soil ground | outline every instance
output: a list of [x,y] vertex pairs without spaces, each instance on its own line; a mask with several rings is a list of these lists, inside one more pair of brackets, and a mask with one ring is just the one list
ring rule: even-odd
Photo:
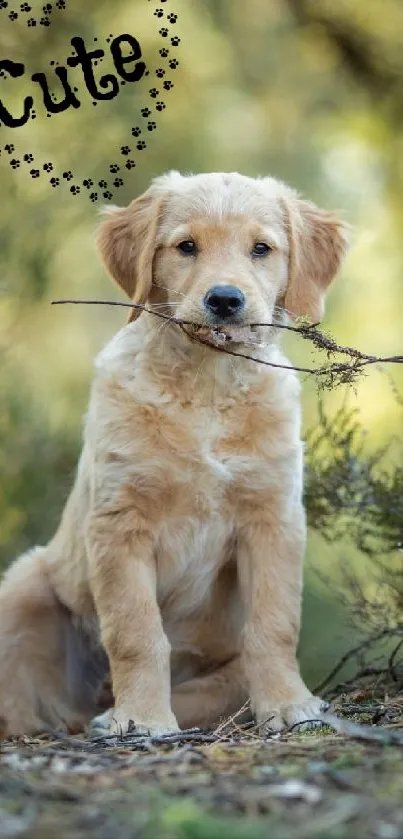
[[367,689],[340,696],[332,705],[339,718],[330,726],[306,732],[295,730],[262,741],[253,728],[238,728],[234,721],[214,732],[192,732],[154,740],[133,734],[123,738],[91,738],[61,735],[3,741],[0,756],[0,839],[23,837],[37,839],[225,839],[400,839],[403,835],[403,698],[383,696],[382,701]]

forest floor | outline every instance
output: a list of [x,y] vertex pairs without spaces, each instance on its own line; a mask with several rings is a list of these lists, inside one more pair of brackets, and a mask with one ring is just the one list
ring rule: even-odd
[[124,737],[90,738],[62,736],[15,739],[3,742],[0,751],[0,839],[27,837],[34,839],[225,839],[402,839],[403,830],[403,696],[382,696],[367,688],[338,696],[332,706],[339,719],[331,718],[332,726],[302,732],[297,729],[262,741],[253,728],[238,728],[234,722],[212,733],[196,731],[155,740],[131,734]]

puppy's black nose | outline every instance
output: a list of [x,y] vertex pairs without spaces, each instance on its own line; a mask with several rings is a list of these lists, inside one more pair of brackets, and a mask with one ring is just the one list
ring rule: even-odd
[[245,297],[242,291],[235,286],[227,285],[217,285],[208,290],[204,298],[204,305],[208,312],[215,315],[216,318],[223,321],[238,317],[245,307]]

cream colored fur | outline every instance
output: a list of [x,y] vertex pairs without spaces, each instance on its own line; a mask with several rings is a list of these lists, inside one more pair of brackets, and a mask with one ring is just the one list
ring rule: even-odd
[[[0,588],[0,714],[12,734],[65,726],[71,731],[86,725],[96,711],[100,688],[110,668],[115,705],[102,719],[115,731],[127,731],[130,719],[141,729],[162,733],[193,725],[212,725],[251,698],[251,707],[264,732],[313,718],[322,706],[302,682],[296,659],[306,527],[302,499],[302,445],[300,441],[300,386],[295,372],[227,355],[190,337],[176,324],[134,310],[131,320],[98,356],[85,427],[83,449],[74,486],[53,541],[19,558],[6,573]],[[272,178],[253,179],[234,174],[206,174],[184,177],[175,171],[155,180],[150,189],[127,208],[109,210],[100,230],[99,247],[108,270],[133,300],[172,316],[203,325],[206,317],[201,301],[211,285],[235,284],[247,299],[246,322],[271,322],[283,309],[315,320],[321,317],[326,289],[339,267],[346,245],[344,227],[330,214],[299,198],[293,190]],[[252,348],[255,356],[282,366],[289,364],[278,348],[279,330],[262,327],[259,334],[266,347]],[[198,256],[183,256],[176,245],[191,236],[198,245]],[[252,259],[250,249],[260,240],[273,248],[267,257]],[[250,348],[237,345],[236,350],[250,354]]]

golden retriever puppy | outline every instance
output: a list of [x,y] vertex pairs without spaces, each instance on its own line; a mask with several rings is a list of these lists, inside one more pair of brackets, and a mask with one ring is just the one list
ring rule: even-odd
[[[322,705],[302,681],[296,659],[306,527],[302,499],[302,453],[298,378],[278,348],[280,329],[252,324],[283,322],[288,313],[318,321],[322,315],[326,290],[339,267],[346,247],[345,227],[332,215],[301,199],[292,189],[272,178],[253,179],[236,174],[204,174],[183,177],[176,171],[155,179],[148,191],[125,208],[109,208],[99,233],[99,246],[106,268],[131,299],[168,318],[137,312],[99,355],[86,418],[83,449],[74,486],[53,541],[22,556],[7,570],[0,588],[0,711],[10,735],[64,726],[71,730],[85,726],[94,715],[103,679],[110,673],[115,705],[100,720],[114,732],[126,732],[132,720],[139,731],[167,732],[190,726],[210,726],[237,709],[250,697],[252,711],[264,733],[317,717]],[[271,366],[228,354],[227,350],[270,362]]]

